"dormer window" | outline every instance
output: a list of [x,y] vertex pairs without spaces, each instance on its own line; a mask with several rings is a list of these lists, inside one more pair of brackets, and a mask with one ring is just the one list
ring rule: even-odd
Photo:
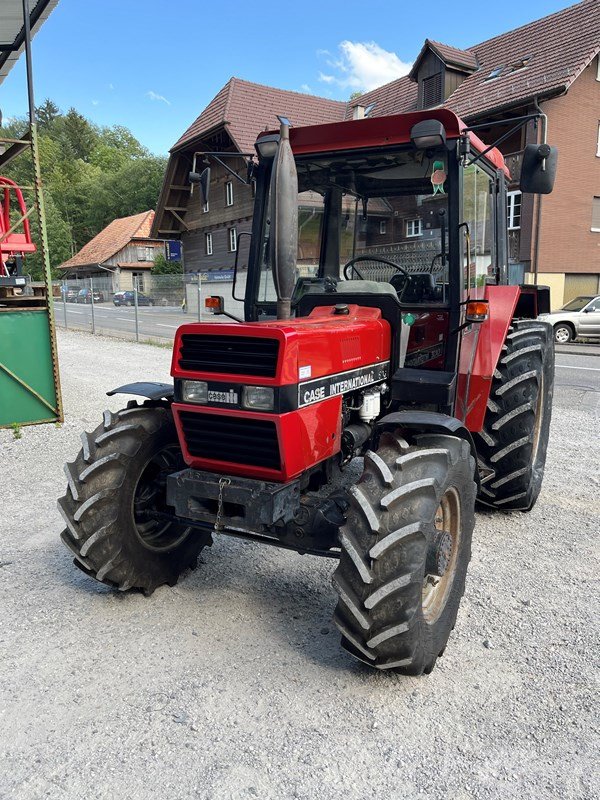
[[440,72],[423,79],[422,84],[422,107],[427,108],[438,105],[442,102],[442,74]]

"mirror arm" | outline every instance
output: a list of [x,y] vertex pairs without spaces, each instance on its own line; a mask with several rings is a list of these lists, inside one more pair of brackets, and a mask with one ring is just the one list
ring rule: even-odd
[[[466,163],[466,166],[470,166],[484,157],[493,149],[511,136],[511,135],[519,130],[530,120],[537,119],[541,116],[545,116],[541,112],[532,115],[528,115],[524,117],[516,118],[517,123],[480,153],[476,155]],[[463,132],[469,130],[473,130],[473,128],[465,128]],[[474,128],[485,127],[478,125],[479,126],[474,126]],[[487,127],[491,127],[488,122]],[[511,122],[515,120],[510,120]]]
[[[249,185],[249,181],[243,178],[223,161],[223,158],[228,157],[242,158],[250,160],[253,159],[253,154],[243,153],[211,152],[198,153],[204,157],[212,158],[224,168],[227,172],[238,180],[244,185]],[[194,152],[194,163],[197,154]]]

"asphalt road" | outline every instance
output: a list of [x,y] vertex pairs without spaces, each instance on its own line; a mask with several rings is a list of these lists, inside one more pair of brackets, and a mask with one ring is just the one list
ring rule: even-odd
[[431,675],[419,679],[371,672],[342,652],[331,618],[335,600],[331,584],[332,562],[218,536],[197,570],[146,599],[138,593],[117,594],[78,571],[58,537],[63,525],[55,504],[67,485],[61,466],[80,449],[80,432],[96,428],[106,407],[116,411],[128,398],[104,396],[107,388],[144,377],[168,381],[170,354],[167,349],[70,331],[58,331],[60,366],[66,415],[64,424],[23,428],[19,439],[9,430],[0,430],[0,542],[0,798],[8,800],[191,800],[376,800],[595,800],[597,796],[597,661],[600,613],[597,588],[599,494],[597,401],[600,358],[560,356],[546,472],[539,502],[529,514],[478,513],[466,593],[447,650]]
[[[143,306],[138,308],[138,327],[140,339],[156,337],[167,339],[172,339],[177,328],[187,321],[198,321],[197,315],[184,314],[180,307],[153,307]],[[135,307],[116,306],[108,303],[94,304],[93,315],[96,333],[120,336],[131,338],[135,337],[136,325]],[[92,306],[88,305],[58,302],[55,306],[55,318],[58,326],[65,328],[65,315],[67,328],[92,332]],[[209,315],[202,310],[202,321],[208,321]],[[218,318],[210,318],[211,322]]]

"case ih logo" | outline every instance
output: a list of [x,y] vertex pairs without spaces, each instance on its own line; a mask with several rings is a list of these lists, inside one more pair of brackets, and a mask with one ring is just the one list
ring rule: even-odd
[[208,402],[211,403],[238,404],[238,393],[232,389],[225,391],[218,391],[208,389]]
[[301,407],[336,396],[360,389],[387,379],[389,375],[389,361],[329,376],[298,384],[298,406]]

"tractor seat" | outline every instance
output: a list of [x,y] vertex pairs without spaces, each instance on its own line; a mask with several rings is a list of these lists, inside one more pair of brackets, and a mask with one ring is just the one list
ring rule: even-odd
[[440,302],[439,290],[436,285],[435,276],[430,273],[412,273],[408,275],[399,274],[392,276],[390,283],[397,292],[400,302],[407,305],[416,304],[420,304],[426,302]]
[[340,280],[337,285],[337,292],[347,294],[385,294],[397,297],[397,291],[390,282],[382,282],[367,280]]

